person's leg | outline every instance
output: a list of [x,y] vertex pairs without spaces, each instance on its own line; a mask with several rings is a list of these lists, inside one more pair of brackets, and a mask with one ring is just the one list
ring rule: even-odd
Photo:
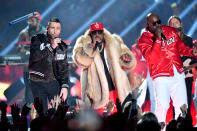
[[137,99],[137,104],[141,109],[141,107],[143,104],[145,100],[147,88],[147,79],[145,79],[141,85],[140,84],[139,91],[141,91],[141,94],[140,95]]
[[47,96],[46,91],[44,87],[44,84],[46,83],[41,82],[37,82],[30,80],[30,87],[32,91],[33,97],[36,98],[40,98],[38,99],[42,102],[43,108],[44,113],[46,110],[47,112],[48,107],[47,109]]
[[60,89],[59,85],[57,81],[52,81],[48,83],[45,87],[46,91],[47,91],[47,95],[49,102],[53,99],[55,98],[53,97],[59,95],[60,91]]
[[25,103],[33,103],[34,100],[32,92],[30,87],[29,76],[29,72],[23,72],[24,81],[25,85]]
[[153,84],[155,88],[156,100],[156,108],[155,113],[157,117],[159,122],[165,122],[166,118],[167,111],[169,107],[170,98],[170,94],[169,87],[171,77],[159,77],[153,80]]
[[188,102],[187,100],[188,104],[188,108],[187,112],[190,118],[191,116],[191,107],[192,93],[193,79],[193,77],[189,77],[185,79],[187,92],[187,98]]
[[172,78],[173,84],[172,82],[172,86],[170,86],[170,95],[172,99],[174,108],[175,108],[175,118],[176,120],[181,113],[182,113],[180,109],[181,106],[185,104],[187,105],[187,95],[186,90],[185,77],[184,73],[179,74],[175,68],[174,71],[174,77]]
[[151,112],[154,113],[155,113],[156,103],[155,89],[154,88],[152,78],[150,76],[149,70],[147,73],[147,78],[148,88],[150,96],[151,106]]

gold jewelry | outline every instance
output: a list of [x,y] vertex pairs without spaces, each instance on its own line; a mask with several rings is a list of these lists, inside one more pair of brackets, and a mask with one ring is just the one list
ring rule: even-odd
[[102,51],[104,47],[104,45],[103,43],[101,49],[99,49],[99,52],[103,52]]

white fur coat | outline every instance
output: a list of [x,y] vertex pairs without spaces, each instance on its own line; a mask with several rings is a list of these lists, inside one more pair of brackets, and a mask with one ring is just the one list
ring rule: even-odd
[[[95,108],[96,109],[103,107],[108,103],[109,94],[109,90],[103,64],[99,51],[97,49],[94,54],[93,52],[93,47],[90,46],[92,42],[91,38],[89,34],[89,29],[84,35],[80,36],[77,40],[73,50],[73,59],[75,63],[83,69],[81,76],[82,94],[82,100],[85,104],[86,106]],[[124,43],[122,39],[118,36],[114,34],[112,34],[104,28],[104,37],[106,44],[105,49],[107,62],[110,74],[120,101],[122,103],[131,90],[131,87],[126,74],[124,70],[132,69],[135,67],[136,63],[135,57],[129,49]],[[130,63],[126,63],[120,58],[124,54],[129,54],[131,58],[131,62]]]

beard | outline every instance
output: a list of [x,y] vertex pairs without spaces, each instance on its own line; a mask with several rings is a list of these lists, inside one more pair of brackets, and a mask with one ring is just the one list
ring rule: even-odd
[[102,38],[98,37],[97,35],[94,39],[94,41],[97,41],[98,43],[102,43],[103,39],[102,41]]
[[57,35],[51,35],[48,31],[47,34],[51,40],[52,39],[59,38],[59,36]]
[[52,39],[59,38],[59,36],[55,35],[50,35],[50,36]]
[[37,26],[29,26],[29,30],[34,31],[36,31]]

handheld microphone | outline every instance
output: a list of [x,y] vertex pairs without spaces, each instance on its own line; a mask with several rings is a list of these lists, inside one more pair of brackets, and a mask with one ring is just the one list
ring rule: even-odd
[[164,34],[163,35],[163,31],[160,25],[159,27],[157,27],[158,34],[160,32],[161,32],[161,36],[163,40],[167,40]]
[[[164,34],[162,33],[161,32],[161,37],[165,40],[167,40]],[[163,32],[163,31],[162,30],[162,32]]]
[[61,44],[62,41],[61,38],[59,37],[55,37],[54,40],[58,38],[61,40],[60,44],[59,42],[58,45]]
[[93,49],[93,51],[95,51],[99,45],[98,41],[96,41],[96,43]]
[[13,25],[20,22],[29,18],[29,16],[33,15],[37,15],[35,14],[37,13],[33,12],[31,13],[30,13],[24,16],[18,18],[14,20],[9,22],[9,25]]

